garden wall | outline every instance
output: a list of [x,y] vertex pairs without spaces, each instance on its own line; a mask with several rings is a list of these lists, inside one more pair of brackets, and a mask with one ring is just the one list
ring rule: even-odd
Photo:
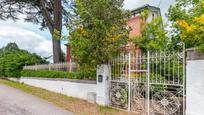
[[[21,77],[18,81],[25,84],[41,88],[58,93],[63,94],[69,96],[70,96],[87,100],[94,103],[96,100],[96,96],[97,88],[96,81],[78,80],[59,79],[49,78],[43,78]],[[16,80],[12,78],[12,80],[10,77],[10,80],[16,81]]]
[[186,74],[187,79],[186,90],[186,104],[187,102],[186,109],[186,115],[203,115],[204,113],[204,53],[199,52],[194,49],[188,49],[187,52],[187,63],[186,70],[187,70]]
[[47,78],[41,77],[43,78],[35,77],[22,77],[18,79],[13,78],[9,78],[9,80],[16,81],[16,82],[25,83],[25,84],[41,88],[51,91],[69,96],[78,98],[86,100],[89,102],[94,103],[96,103],[100,105],[106,106],[110,104],[109,99],[109,80],[111,75],[110,66],[106,65],[101,65],[101,66],[97,68],[97,80],[92,81],[90,80],[75,80],[71,79],[55,78]]

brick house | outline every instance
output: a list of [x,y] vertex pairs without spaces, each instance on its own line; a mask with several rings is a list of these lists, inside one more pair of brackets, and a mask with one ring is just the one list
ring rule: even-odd
[[[148,5],[145,5],[141,7],[131,10],[131,16],[128,21],[127,24],[131,29],[130,34],[129,32],[129,36],[130,38],[135,37],[141,34],[141,30],[143,21],[140,15],[145,9],[149,10],[149,14],[147,18],[148,19],[143,22],[146,23],[150,22],[155,18],[159,16],[161,16],[160,8],[152,6],[151,6],[147,4]],[[137,47],[131,43],[127,43],[129,44],[122,50],[125,50],[125,52],[131,52],[137,55],[138,53],[138,56],[141,52],[141,49]],[[66,62],[71,62],[71,48],[69,44],[66,44],[67,49],[66,56]]]
[[[143,24],[151,22],[153,19],[159,17],[157,16],[161,16],[160,8],[152,6],[151,6],[147,4],[148,5],[145,5],[141,7],[131,10],[131,14],[132,14],[127,23],[127,24],[131,29],[130,34],[129,32],[129,37],[132,38],[137,36],[141,34]],[[136,51],[137,52],[141,52],[141,50],[137,47],[130,43],[126,46],[126,48],[127,50],[132,52]],[[145,9],[149,10],[149,13],[147,17],[147,20],[143,20],[140,15],[144,10],[147,10]]]

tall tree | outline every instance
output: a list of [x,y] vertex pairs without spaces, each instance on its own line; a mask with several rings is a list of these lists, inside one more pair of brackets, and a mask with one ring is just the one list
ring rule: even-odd
[[63,22],[68,23],[66,22],[70,22],[72,14],[74,13],[70,10],[75,7],[72,0],[1,0],[0,3],[0,19],[4,20],[8,19],[17,20],[19,19],[19,14],[27,15],[26,16],[25,21],[34,23],[35,24],[41,24],[41,29],[48,28],[52,36],[53,46],[53,62],[56,63],[61,61],[62,60],[61,53],[61,46],[60,40]]
[[76,0],[76,13],[79,17],[74,21],[76,26],[72,26],[72,30],[70,33],[70,41],[72,49],[72,54],[79,64],[84,65],[88,65],[96,67],[97,64],[107,63],[110,60],[115,56],[117,56],[120,52],[120,48],[126,45],[128,38],[128,34],[127,21],[129,13],[125,10],[123,8],[123,4],[124,0]]

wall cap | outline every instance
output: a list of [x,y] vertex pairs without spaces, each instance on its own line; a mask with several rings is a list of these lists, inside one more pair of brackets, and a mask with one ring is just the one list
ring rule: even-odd
[[197,51],[199,50],[196,48],[188,48],[187,50],[186,48],[187,56],[187,60],[204,60],[204,52]]
[[79,83],[90,84],[96,84],[96,80],[83,80],[73,79],[59,78],[47,78],[33,77],[26,77],[22,76],[21,78],[31,79],[44,80],[58,81],[67,81],[75,83]]

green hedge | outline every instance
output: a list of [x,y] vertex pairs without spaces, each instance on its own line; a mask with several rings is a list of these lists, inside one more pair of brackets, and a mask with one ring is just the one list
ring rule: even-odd
[[52,71],[40,70],[34,71],[36,70],[22,70],[21,72],[21,76],[28,77],[34,77],[49,78],[60,78],[75,79],[93,80],[97,79],[96,78],[96,72],[92,71],[93,72],[83,72],[85,71],[79,72],[70,72],[56,71]]

